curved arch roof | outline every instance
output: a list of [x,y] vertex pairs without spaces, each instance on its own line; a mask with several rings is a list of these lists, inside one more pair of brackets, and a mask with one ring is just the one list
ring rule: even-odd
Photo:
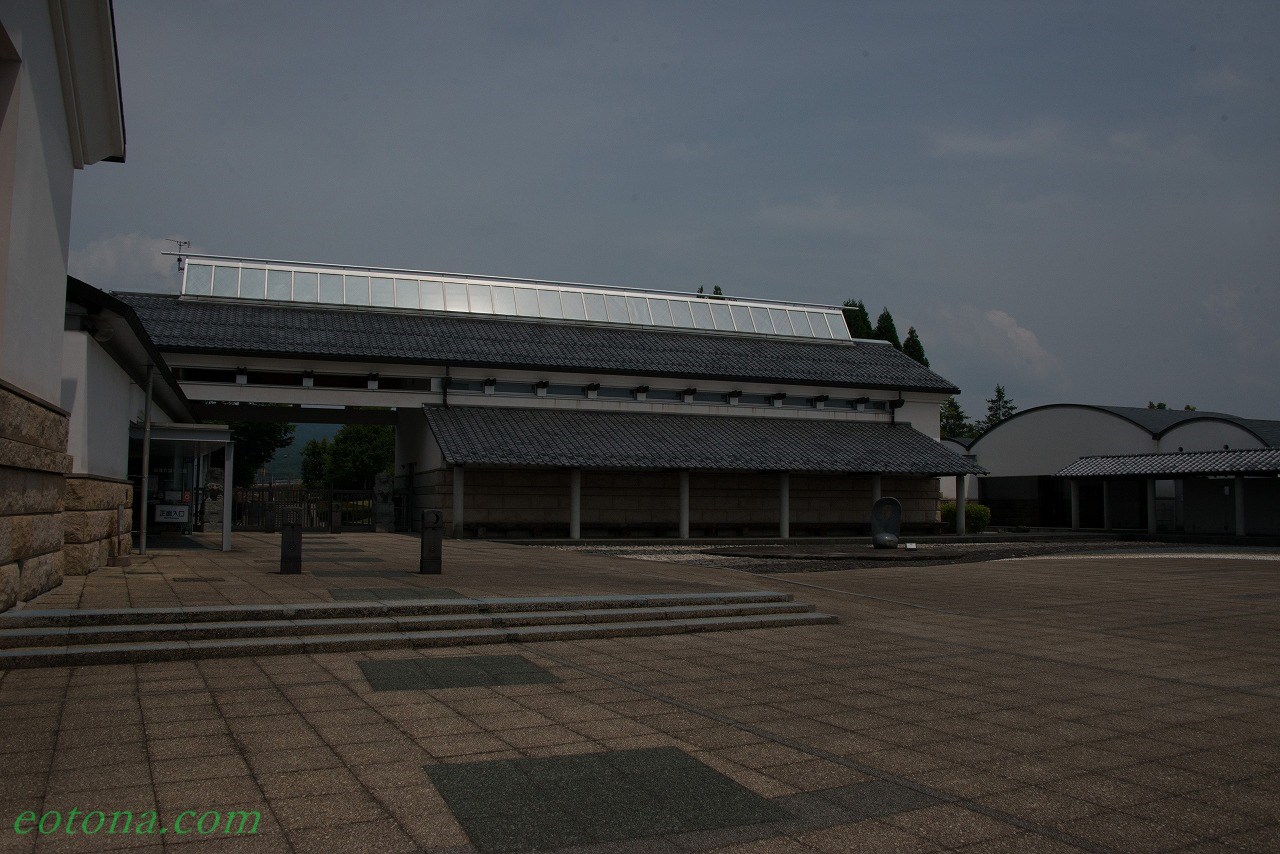
[[1280,421],[1244,418],[1226,413],[1196,410],[1151,409],[1144,407],[1130,407],[1069,403],[1056,403],[1043,405],[1018,412],[998,425],[983,432],[968,442],[971,447],[1001,425],[1028,414],[1056,408],[1073,408],[1088,409],[1106,413],[1126,421],[1147,432],[1153,439],[1157,439],[1177,427],[1193,421],[1215,421],[1232,424],[1248,431],[1269,447],[1280,448]]

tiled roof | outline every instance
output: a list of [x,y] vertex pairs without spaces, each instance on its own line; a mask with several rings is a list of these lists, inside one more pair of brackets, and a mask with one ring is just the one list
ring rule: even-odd
[[955,386],[894,348],[881,344],[783,339],[771,337],[489,317],[196,299],[150,294],[118,294],[119,298],[134,308],[153,340],[165,352],[208,352],[411,363],[440,364],[803,384],[956,393]]
[[1220,420],[1235,423],[1253,432],[1270,447],[1280,447],[1280,422],[1257,419],[1249,419],[1226,413],[1195,410],[1163,410],[1138,407],[1098,406],[1095,407],[1131,421],[1145,429],[1154,436],[1158,436],[1178,425],[1191,420]]
[[1247,474],[1280,474],[1280,448],[1257,449],[1083,457],[1056,473],[1060,477],[1085,478],[1110,477],[1166,477]]
[[689,415],[634,412],[453,406],[425,408],[427,421],[448,463],[459,464],[635,469],[665,469],[872,473],[928,476],[986,472],[980,467],[909,426],[847,420]]

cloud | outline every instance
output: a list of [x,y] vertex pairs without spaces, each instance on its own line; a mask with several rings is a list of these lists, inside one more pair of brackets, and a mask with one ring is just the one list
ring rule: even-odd
[[100,289],[111,291],[139,291],[169,293],[177,293],[180,285],[175,259],[161,253],[174,249],[174,244],[167,240],[134,233],[129,233],[98,239],[77,250],[70,251],[68,266],[70,274]]
[[935,130],[931,132],[931,154],[935,157],[970,157],[1003,158],[1035,156],[1044,154],[1060,146],[1066,135],[1068,128],[1066,121],[1058,117],[1046,116],[1026,123],[1023,127],[1003,133],[994,133],[977,130],[959,129]]
[[666,145],[664,151],[665,158],[670,161],[685,163],[710,160],[712,153],[711,146],[705,142],[690,144],[683,141],[677,141]]
[[1280,341],[1274,334],[1274,311],[1241,288],[1223,284],[1201,301],[1208,323],[1221,332],[1228,349],[1236,358],[1234,365],[1226,374],[1235,385],[1274,392],[1278,386],[1272,368],[1280,359]]
[[1226,65],[1221,65],[1211,68],[1203,68],[1199,70],[1193,79],[1191,85],[1191,92],[1196,95],[1217,96],[1224,95],[1247,86],[1248,81],[1236,73],[1233,69]]
[[874,203],[850,204],[836,196],[828,194],[817,197],[810,202],[763,204],[756,210],[756,220],[769,225],[810,231],[831,232],[863,236],[891,233],[917,233],[924,220],[919,212],[909,207]]
[[962,305],[942,308],[940,314],[956,347],[968,351],[1003,371],[1010,370],[1040,380],[1060,377],[1063,370],[1061,361],[1041,345],[1036,334],[1031,330],[1020,325],[1013,316],[1000,309],[983,309]]

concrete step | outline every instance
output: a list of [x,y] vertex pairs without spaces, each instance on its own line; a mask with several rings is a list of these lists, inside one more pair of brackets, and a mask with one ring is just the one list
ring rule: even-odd
[[810,604],[783,601],[570,610],[504,611],[495,606],[482,613],[400,615],[262,620],[219,620],[203,622],[118,623],[68,626],[39,626],[0,629],[0,650],[57,646],[257,638],[272,637],[369,634],[422,631],[631,622],[813,612]]
[[429,600],[404,600],[292,604],[193,606],[165,608],[91,609],[25,609],[0,613],[0,630],[22,628],[96,626],[142,624],[233,622],[411,616],[417,615],[505,613],[527,611],[565,611],[778,602],[790,602],[791,594],[767,591],[700,592],[698,593],[640,594],[522,597],[460,597]]
[[378,649],[416,648],[676,634],[698,632],[830,624],[838,621],[834,616],[805,611],[705,617],[675,616],[671,618],[602,622],[430,629],[423,631],[394,631],[271,637],[240,637],[143,642],[33,646],[0,650],[0,670],[20,668],[149,662],[302,653],[345,652]]

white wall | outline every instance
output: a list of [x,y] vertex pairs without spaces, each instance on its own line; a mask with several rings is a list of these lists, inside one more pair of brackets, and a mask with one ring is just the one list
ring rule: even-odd
[[4,125],[15,136],[12,164],[0,163],[0,202],[8,220],[6,257],[0,267],[0,377],[53,403],[60,399],[62,340],[56,333],[63,325],[74,164],[47,3],[26,0],[0,0],[0,21],[20,58],[15,91],[5,108]]
[[135,416],[135,398],[140,399],[141,393],[122,369],[89,334],[66,330],[63,334],[61,359],[63,374],[61,385],[60,406],[70,411],[68,452],[72,455],[72,472],[122,479],[127,477],[129,423]]
[[1181,449],[1188,452],[1197,451],[1222,450],[1224,445],[1232,449],[1262,448],[1267,446],[1251,433],[1242,427],[1231,423],[1206,419],[1191,421],[1173,428],[1164,434],[1159,441],[1159,450],[1164,453],[1175,452]]
[[976,455],[978,464],[989,470],[991,476],[1022,476],[1051,475],[1083,456],[1151,453],[1157,450],[1155,442],[1147,431],[1130,422],[1100,410],[1071,406],[1058,406],[1021,413],[999,425],[972,445],[969,453]]

